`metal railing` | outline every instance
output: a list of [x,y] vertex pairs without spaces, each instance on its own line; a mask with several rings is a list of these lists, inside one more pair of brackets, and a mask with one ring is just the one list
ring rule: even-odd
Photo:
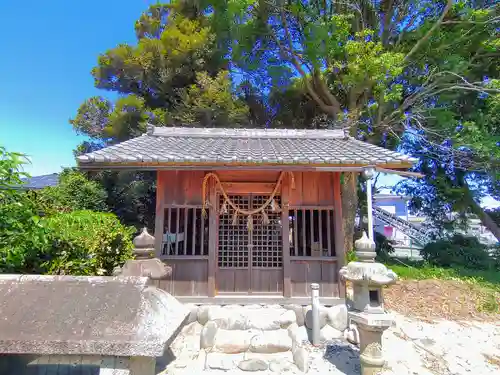
[[377,207],[373,207],[373,213],[375,217],[388,225],[392,226],[399,230],[423,246],[428,243],[430,239],[426,232],[422,229],[411,223],[393,214],[388,212],[381,208]]

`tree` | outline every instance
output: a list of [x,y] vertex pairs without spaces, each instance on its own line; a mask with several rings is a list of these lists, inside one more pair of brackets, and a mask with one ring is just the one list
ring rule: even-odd
[[101,97],[93,97],[85,101],[78,110],[77,115],[69,121],[77,132],[87,135],[101,146],[126,140],[144,133],[148,122],[158,125],[190,124],[194,125],[231,126],[232,123],[245,121],[247,108],[243,102],[236,97],[231,89],[231,82],[227,70],[227,62],[215,45],[215,39],[205,16],[195,11],[188,3],[174,2],[170,4],[155,4],[143,13],[135,25],[137,45],[121,44],[99,56],[98,65],[92,71],[97,88],[118,93],[122,96],[114,103]]
[[[294,80],[299,79],[308,98],[336,125],[347,127],[351,135],[389,148],[397,147],[403,135],[412,133],[434,144],[448,138],[457,139],[457,121],[462,121],[464,113],[457,109],[466,103],[469,109],[474,100],[481,100],[481,95],[497,93],[498,89],[488,86],[482,78],[486,71],[490,78],[498,78],[498,24],[497,7],[485,4],[445,1],[409,1],[397,0],[344,2],[340,1],[311,2],[302,0],[282,1],[257,1],[237,0],[231,1],[208,0],[199,2],[199,7],[211,15],[212,29],[236,65],[257,83],[287,86]],[[352,174],[346,174],[342,191],[345,216],[346,248],[351,248],[355,213],[357,204],[356,181]]]
[[37,202],[48,209],[52,211],[68,212],[78,210],[107,211],[108,207],[106,203],[107,194],[100,184],[94,181],[89,180],[84,174],[72,169],[65,169],[59,176],[59,181],[58,185],[51,187],[47,187],[34,194]]
[[[120,44],[99,56],[98,65],[91,71],[97,88],[117,93],[121,96],[114,102],[99,96],[87,99],[80,107],[70,123],[77,132],[88,136],[90,140],[82,143],[75,152],[79,154],[91,151],[135,137],[145,132],[148,123],[160,126],[182,125],[231,127],[243,125],[247,121],[248,107],[235,93],[227,71],[228,63],[218,48],[206,16],[193,5],[186,2],[173,2],[169,4],[155,4],[143,13],[135,24],[137,41],[135,45]],[[155,174],[148,172],[93,172],[88,175],[105,188],[107,195],[106,203],[124,222],[138,226],[145,225],[152,227],[154,220]]]

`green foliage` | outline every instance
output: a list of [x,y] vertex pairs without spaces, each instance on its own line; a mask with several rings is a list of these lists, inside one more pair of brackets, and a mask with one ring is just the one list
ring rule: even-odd
[[196,83],[183,90],[182,101],[178,108],[178,113],[173,115],[174,119],[181,124],[196,124],[208,127],[213,126],[218,126],[223,127],[230,123],[232,127],[237,127],[248,123],[248,108],[242,101],[235,98],[231,91],[231,86],[228,71],[221,71],[213,78],[209,76],[206,72],[199,72],[196,76]]
[[31,269],[38,270],[39,265],[38,250],[46,245],[45,231],[40,222],[37,207],[25,192],[19,190],[18,188],[22,183],[22,178],[29,176],[22,171],[22,166],[27,162],[25,157],[21,154],[7,151],[4,147],[0,147],[0,272],[15,272],[20,269]]
[[106,194],[98,184],[89,180],[79,172],[67,170],[61,174],[59,186],[44,189],[38,192],[18,190],[18,188],[26,174],[22,172],[22,166],[25,160],[21,154],[8,152],[0,146],[1,157],[0,162],[0,237],[0,273],[44,273],[90,275],[110,275],[114,267],[120,265],[132,256],[132,244],[131,239],[134,229],[123,226],[114,214],[87,211],[59,212],[86,209],[105,209]]
[[111,275],[114,268],[122,265],[128,259],[132,258],[133,245],[131,241],[131,237],[135,230],[132,228],[124,227],[113,214],[88,211],[75,211],[68,213],[60,213],[48,218],[44,219],[43,224],[47,231],[49,245],[44,254],[44,261],[42,266],[49,274],[98,275]]
[[34,193],[36,201],[40,204],[40,210],[59,211],[64,211],[66,212],[80,210],[107,211],[107,203],[106,205],[107,194],[101,185],[94,181],[89,180],[85,175],[75,170],[67,169],[60,174],[58,185],[51,187],[47,187],[38,192]]
[[489,248],[474,237],[466,237],[459,235],[455,235],[449,239],[440,240],[427,244],[421,251],[422,258],[430,264],[441,267],[460,267],[474,269],[483,269],[483,270],[496,268],[498,271],[500,269],[496,263],[496,259],[489,253]]
[[28,162],[25,156],[22,154],[14,152],[8,152],[5,147],[0,146],[0,196],[5,196],[12,193],[12,190],[16,188],[23,183],[22,180],[23,177],[29,177],[29,175],[22,171],[22,166]]

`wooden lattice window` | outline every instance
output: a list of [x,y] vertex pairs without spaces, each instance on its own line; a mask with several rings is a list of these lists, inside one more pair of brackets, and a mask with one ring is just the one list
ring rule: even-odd
[[329,208],[317,208],[313,209],[297,208],[292,208],[289,212],[289,230],[290,252],[290,256],[302,256],[325,257],[335,256],[334,231],[333,225],[334,221],[333,209]]
[[[251,231],[248,226],[248,216],[238,215],[234,223],[234,210],[228,206],[227,213],[221,214],[219,218],[219,238],[218,267],[223,268],[246,268],[250,266],[260,268],[282,268],[282,236],[281,215],[279,210],[273,211],[269,205],[265,210],[269,223],[265,223],[262,215],[256,214],[252,216]],[[229,197],[240,209],[249,210],[258,208],[267,200],[269,196],[255,195],[238,196],[234,195]],[[224,198],[220,197],[219,202],[222,207]],[[280,205],[280,198],[276,197],[275,202]]]
[[165,210],[163,238],[162,241],[162,255],[167,256],[208,256],[209,232],[209,220],[202,215],[202,206],[168,206]]

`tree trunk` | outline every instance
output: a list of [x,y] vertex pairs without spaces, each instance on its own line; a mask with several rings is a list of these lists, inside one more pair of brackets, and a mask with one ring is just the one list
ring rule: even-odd
[[484,226],[495,236],[498,241],[500,241],[500,228],[490,216],[473,198],[469,196],[468,198],[469,202],[472,212],[478,216],[483,226]]
[[346,252],[353,249],[355,226],[355,220],[358,202],[357,185],[357,173],[344,173],[343,176],[344,176],[341,188],[343,222],[344,238],[344,251]]

